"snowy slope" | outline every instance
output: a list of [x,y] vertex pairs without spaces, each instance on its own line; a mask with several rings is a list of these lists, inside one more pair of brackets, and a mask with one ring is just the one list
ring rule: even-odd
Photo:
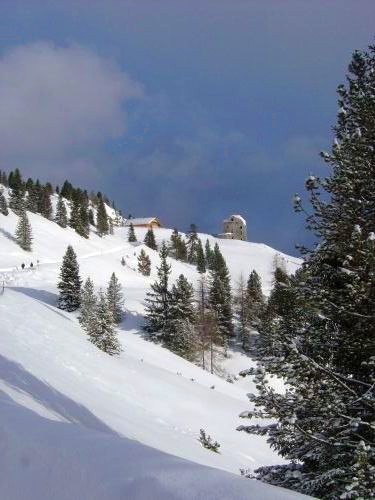
[[[8,499],[22,498],[22,488],[28,488],[32,481],[31,469],[40,478],[45,488],[53,487],[52,478],[59,474],[58,482],[75,470],[78,476],[75,493],[81,491],[79,484],[91,483],[93,490],[104,481],[97,494],[81,498],[123,498],[119,492],[127,491],[125,498],[187,498],[185,485],[180,492],[176,482],[188,483],[193,476],[197,493],[189,498],[296,498],[294,494],[231,476],[226,473],[199,467],[208,466],[238,474],[239,468],[252,468],[282,461],[270,450],[264,438],[237,433],[238,414],[248,407],[245,386],[232,384],[195,366],[164,349],[143,339],[141,329],[144,297],[154,276],[159,257],[149,249],[154,271],[149,279],[136,273],[136,255],[144,245],[126,243],[126,229],[117,228],[114,235],[102,239],[92,234],[90,240],[81,239],[72,229],[63,229],[35,214],[29,214],[34,236],[33,253],[22,252],[12,239],[17,219],[12,213],[7,217],[0,215],[0,276],[8,285],[0,298],[0,403],[1,471],[11,470],[7,477]],[[91,276],[98,287],[105,287],[111,273],[115,271],[123,286],[126,299],[126,318],[118,332],[125,352],[112,359],[88,342],[74,315],[56,309],[56,282],[62,257],[68,244],[72,244],[79,258],[82,277]],[[255,267],[268,285],[275,251],[262,245],[226,240],[218,240],[235,280],[242,271],[246,275]],[[201,427],[221,443],[221,454],[215,454],[202,448],[197,439]],[[194,282],[198,278],[195,268],[172,260],[174,280],[181,272]],[[155,496],[136,496],[135,491],[142,491],[145,477],[155,486]],[[214,484],[223,484],[219,497],[201,493]],[[19,271],[20,264],[40,261],[36,269]],[[157,239],[169,238],[171,230],[159,229]],[[76,498],[65,490],[52,498]],[[18,496],[12,493],[18,481],[21,489]],[[129,455],[138,457],[132,464],[129,472]],[[228,485],[235,494],[229,496],[224,494]],[[143,240],[144,230],[137,230],[137,236]],[[120,262],[122,255],[127,261],[125,268]],[[57,453],[56,444],[64,448]],[[90,474],[90,467],[99,472]],[[293,268],[295,259],[287,264]],[[20,474],[25,480],[19,483]]]

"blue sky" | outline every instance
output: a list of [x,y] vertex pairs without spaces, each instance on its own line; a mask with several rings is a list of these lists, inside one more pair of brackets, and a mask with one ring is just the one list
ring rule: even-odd
[[215,232],[221,231],[221,220],[230,213],[241,213],[248,221],[249,239],[295,254],[294,244],[308,241],[302,217],[293,213],[291,200],[294,192],[302,192],[304,179],[312,172],[322,174],[327,171],[318,156],[319,150],[329,148],[336,111],[336,86],[342,82],[353,50],[365,48],[374,38],[375,1],[371,0],[205,0],[184,2],[178,0],[34,1],[0,0],[0,168],[20,167],[26,174],[61,183],[66,177],[85,187],[104,190],[126,212],[137,216],[158,215],[164,224],[184,230],[194,221],[202,231]]

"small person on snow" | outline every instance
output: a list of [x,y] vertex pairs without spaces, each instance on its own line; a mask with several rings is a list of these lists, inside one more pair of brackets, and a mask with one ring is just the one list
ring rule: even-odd
[[23,269],[24,271],[25,265],[23,262],[21,265],[22,271]]
[[124,257],[122,257],[121,262],[122,265],[125,266],[126,262]]
[[33,262],[30,263],[30,268],[33,268]]

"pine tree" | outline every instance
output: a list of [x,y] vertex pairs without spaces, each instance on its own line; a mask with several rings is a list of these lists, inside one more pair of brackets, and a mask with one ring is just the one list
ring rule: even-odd
[[164,328],[164,344],[175,353],[181,356],[186,356],[192,351],[191,338],[194,328],[195,319],[194,300],[194,292],[193,287],[183,275],[180,275],[177,281],[172,287],[170,298],[170,308],[168,321]]
[[89,333],[89,340],[100,349],[104,352],[110,355],[118,355],[122,350],[115,331],[113,317],[108,303],[106,297],[102,291],[100,291],[96,307],[95,313],[94,328]]
[[145,236],[144,243],[145,245],[154,250],[157,250],[157,247],[154,233],[152,228],[153,227],[149,228]]
[[28,192],[26,202],[26,209],[31,212],[36,213],[38,213],[39,201],[40,191],[41,187],[38,179],[35,184],[32,180],[33,179],[29,179],[26,185],[27,191]]
[[15,233],[15,237],[18,244],[23,250],[27,251],[31,251],[32,233],[31,227],[25,210],[23,210],[20,215],[16,228]]
[[197,254],[197,270],[200,274],[204,274],[206,271],[206,261],[205,254],[204,252],[202,243],[200,239],[198,239]]
[[234,335],[232,306],[230,278],[229,271],[217,243],[216,242],[214,249],[212,269],[210,271],[210,280],[209,299],[210,307],[216,314],[220,332],[223,338],[223,342],[227,342],[228,338]]
[[198,242],[197,228],[195,224],[191,224],[190,230],[188,234],[187,245],[187,258],[189,263],[192,264],[197,264],[197,260]]
[[214,257],[213,251],[211,248],[209,240],[207,238],[205,246],[205,252],[206,266],[208,270],[211,270],[213,265]]
[[68,223],[67,211],[64,199],[60,193],[57,203],[56,208],[55,222],[60,226],[60,227],[65,228],[67,227]]
[[105,206],[102,197],[100,196],[98,200],[97,215],[97,223],[96,223],[98,235],[102,237],[103,236],[107,235],[109,233],[109,229],[108,218]]
[[114,226],[113,221],[111,217],[108,218],[109,230],[109,234],[112,235],[114,234]]
[[[375,158],[374,154],[375,132],[375,47],[370,47],[368,52],[355,52],[350,66],[347,86],[338,86],[339,108],[337,124],[334,129],[336,137],[331,153],[322,153],[323,158],[332,168],[330,176],[324,179],[311,176],[305,181],[312,208],[307,218],[307,228],[313,231],[319,242],[312,250],[303,249],[304,262],[301,270],[284,285],[292,299],[286,308],[277,309],[283,313],[272,323],[265,354],[258,369],[254,371],[259,394],[249,397],[255,409],[245,413],[243,417],[277,418],[275,424],[242,426],[240,430],[268,436],[269,445],[292,463],[278,466],[264,467],[258,470],[259,477],[272,484],[281,485],[324,499],[373,498],[375,479],[375,431],[374,426],[375,404],[374,386],[375,334]],[[269,385],[266,373],[278,375],[286,384],[286,390],[278,394]],[[296,209],[304,210],[300,198],[296,196]]]
[[86,239],[89,238],[90,233],[89,210],[89,202],[86,190],[82,195],[80,200],[79,219],[79,224],[76,232]]
[[8,209],[8,205],[5,197],[2,190],[0,190],[0,214],[7,216],[9,213]]
[[151,272],[151,261],[149,257],[144,250],[145,249],[142,249],[138,257],[138,270],[141,274],[145,276],[149,276]]
[[17,169],[9,175],[9,185],[11,189],[9,203],[9,207],[13,210],[15,214],[21,216],[21,215],[25,208],[25,203],[24,198],[25,190],[24,185],[20,171]]
[[122,287],[118,279],[114,273],[112,273],[107,290],[107,294],[106,294],[108,306],[113,318],[114,323],[117,324],[121,323],[123,316],[123,306],[124,300],[122,291]]
[[157,269],[158,280],[154,282],[151,286],[152,291],[147,293],[146,302],[146,324],[144,328],[147,332],[151,333],[153,337],[160,337],[163,341],[164,337],[164,331],[168,323],[170,317],[171,299],[171,293],[169,289],[169,276],[171,272],[171,267],[167,261],[168,251],[165,243],[163,242],[159,255],[160,257],[160,265]]
[[38,213],[39,213],[44,217],[48,219],[52,219],[52,207],[50,189],[50,188],[46,187],[46,186],[41,188],[39,192],[38,209]]
[[96,224],[95,225],[94,213],[92,209],[90,207],[88,214],[89,221],[90,225],[95,226]]
[[264,312],[265,304],[265,299],[262,290],[261,278],[254,269],[250,274],[247,284],[246,295],[246,310],[247,320],[252,328],[258,328],[261,319]]
[[234,297],[234,301],[235,310],[238,320],[238,331],[242,346],[246,350],[249,348],[250,338],[250,328],[248,316],[248,307],[247,296],[246,283],[242,274],[241,274],[237,284],[236,292]]
[[137,240],[135,233],[133,224],[131,222],[129,227],[128,234],[128,242],[136,242]]
[[59,275],[60,279],[57,286],[60,292],[58,299],[57,307],[70,312],[74,311],[79,308],[81,299],[81,280],[79,274],[79,267],[76,255],[72,247],[69,245],[63,258],[63,260]]
[[96,311],[97,301],[94,289],[94,285],[91,279],[87,278],[82,289],[81,297],[80,312],[79,321],[82,326],[89,335],[94,331],[95,325],[95,317]]
[[60,192],[62,196],[68,200],[71,200],[72,198],[73,190],[74,192],[72,184],[66,180],[63,185]]

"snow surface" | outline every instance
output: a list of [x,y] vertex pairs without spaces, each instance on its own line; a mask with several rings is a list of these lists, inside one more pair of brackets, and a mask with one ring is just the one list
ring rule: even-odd
[[[262,465],[281,462],[262,437],[245,435],[234,430],[242,421],[237,416],[249,406],[246,393],[255,388],[251,381],[230,383],[203,370],[145,339],[141,330],[145,295],[156,275],[157,254],[140,243],[129,244],[126,240],[128,228],[115,228],[115,235],[101,238],[92,233],[89,240],[82,239],[70,228],[64,229],[38,215],[29,214],[34,236],[32,253],[23,252],[12,238],[18,218],[11,212],[8,218],[0,214],[0,280],[7,286],[0,296],[0,497],[8,500],[29,499],[144,499],[199,499],[277,499],[304,498],[298,494],[239,477],[239,468],[254,469]],[[110,357],[91,344],[80,327],[75,314],[68,314],[56,308],[56,284],[62,257],[70,243],[78,254],[82,278],[91,277],[97,288],[106,287],[111,273],[115,271],[124,288],[126,317],[118,331],[124,351],[119,357]],[[213,243],[217,241],[227,261],[234,281],[243,273],[246,277],[254,267],[261,275],[266,290],[270,288],[272,264],[276,251],[267,246],[232,240],[218,240],[202,234]],[[150,256],[153,267],[151,277],[143,277],[136,271],[137,255],[143,247]],[[221,444],[219,455],[202,448],[197,439],[201,427]],[[172,260],[172,280],[182,273],[195,283],[199,276],[193,266]],[[252,363],[244,354],[233,352],[226,368],[232,373],[248,367]],[[172,230],[155,229],[157,240],[169,239]],[[299,260],[283,255],[289,270],[295,270]],[[36,268],[20,271],[21,262],[37,264]],[[146,229],[135,228],[138,239],[143,240]],[[122,256],[127,266],[120,265]]]

